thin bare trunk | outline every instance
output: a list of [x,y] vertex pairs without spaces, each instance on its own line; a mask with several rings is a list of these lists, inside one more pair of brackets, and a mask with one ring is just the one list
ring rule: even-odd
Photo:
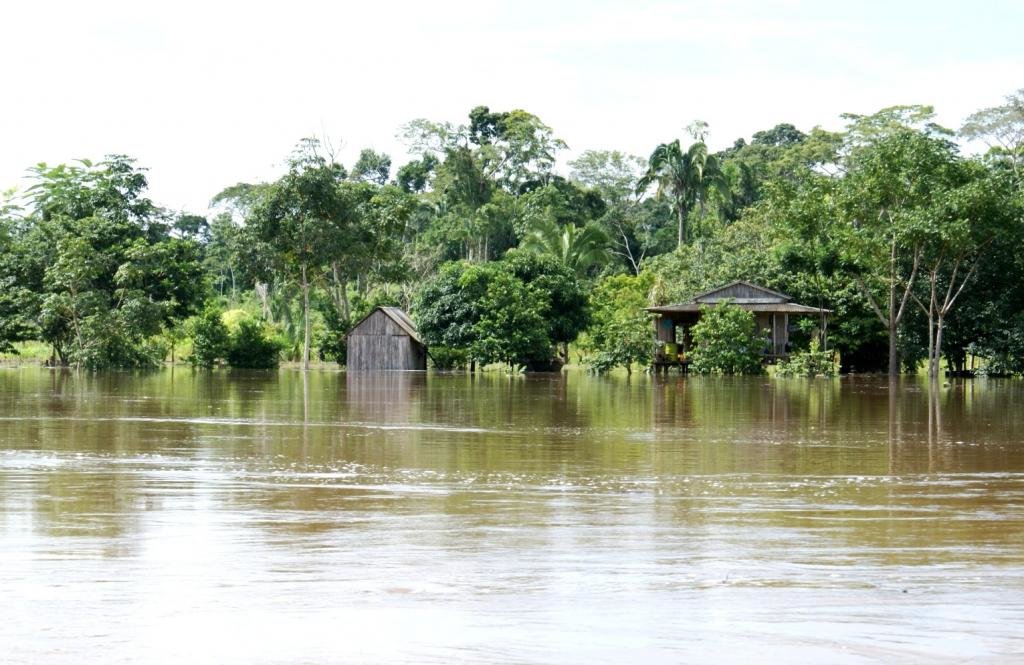
[[685,208],[682,204],[677,205],[678,229],[678,243],[677,248],[682,248],[684,244],[686,235],[685,222]]
[[309,370],[310,364],[310,349],[311,337],[310,318],[309,295],[309,285],[307,277],[307,269],[304,264],[301,269],[301,285],[303,296],[304,333],[303,352],[303,370]]

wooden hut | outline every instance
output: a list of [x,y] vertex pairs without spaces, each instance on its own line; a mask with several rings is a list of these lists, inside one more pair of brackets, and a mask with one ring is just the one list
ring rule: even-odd
[[655,357],[655,369],[679,366],[685,370],[688,364],[688,354],[692,345],[690,329],[700,318],[702,308],[715,306],[725,300],[745,310],[753,312],[758,327],[765,339],[764,358],[769,363],[788,357],[789,346],[790,316],[806,315],[827,316],[830,310],[793,303],[790,296],[744,281],[735,281],[728,284],[697,295],[688,302],[648,308],[656,316],[654,322],[658,347]]
[[391,307],[378,307],[354,326],[347,336],[347,369],[352,370],[426,370],[427,347],[420,338],[415,326],[406,313],[399,308]]

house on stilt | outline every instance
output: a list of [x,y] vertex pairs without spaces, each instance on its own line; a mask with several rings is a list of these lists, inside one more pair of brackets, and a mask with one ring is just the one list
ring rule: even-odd
[[654,316],[655,335],[658,343],[654,361],[654,370],[678,367],[685,371],[689,363],[689,353],[692,347],[691,328],[700,320],[702,308],[715,306],[726,301],[743,309],[754,313],[755,321],[765,340],[764,357],[766,363],[773,363],[788,356],[790,350],[789,341],[792,317],[811,315],[824,319],[830,314],[831,310],[794,303],[790,296],[744,281],[739,280],[695,296],[691,300],[681,303],[647,308]]

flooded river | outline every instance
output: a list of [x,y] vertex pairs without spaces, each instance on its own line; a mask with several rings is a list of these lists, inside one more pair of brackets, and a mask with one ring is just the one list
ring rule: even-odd
[[906,378],[891,390],[885,379],[791,380],[560,376],[458,375],[194,372],[180,368],[149,374],[81,375],[25,368],[0,370],[0,663],[628,663],[733,662],[824,663],[1024,663],[1024,382],[976,380],[929,391],[927,384]]

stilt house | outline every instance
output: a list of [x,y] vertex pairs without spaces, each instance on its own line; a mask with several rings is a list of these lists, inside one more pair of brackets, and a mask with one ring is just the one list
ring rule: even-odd
[[646,308],[655,315],[654,324],[658,347],[655,357],[655,369],[677,366],[685,369],[688,364],[688,355],[692,345],[690,330],[700,318],[702,308],[716,306],[725,300],[741,308],[754,313],[756,323],[765,340],[764,354],[765,362],[771,363],[789,356],[790,317],[808,314],[826,318],[830,310],[794,303],[790,296],[744,281],[736,281],[695,296],[689,302]]

